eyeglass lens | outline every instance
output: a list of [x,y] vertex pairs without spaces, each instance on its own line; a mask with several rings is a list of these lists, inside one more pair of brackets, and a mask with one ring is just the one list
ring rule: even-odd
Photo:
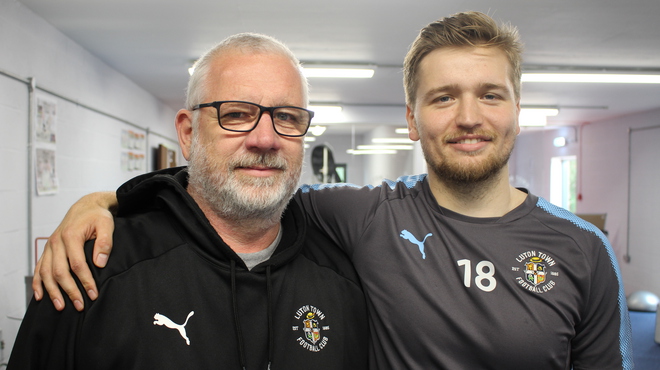
[[[259,118],[261,110],[259,106],[253,104],[242,102],[224,102],[218,107],[219,118],[219,122],[222,127],[229,130],[240,131],[249,131],[253,129]],[[311,118],[309,112],[301,108],[289,107],[279,107],[271,110],[271,112],[276,132],[285,135],[301,135],[305,133]]]

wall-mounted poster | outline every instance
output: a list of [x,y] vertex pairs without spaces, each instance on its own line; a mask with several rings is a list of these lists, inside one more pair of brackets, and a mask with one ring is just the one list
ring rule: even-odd
[[122,130],[121,135],[121,147],[122,149],[120,161],[122,171],[128,172],[137,171],[142,172],[146,171],[146,157],[144,151],[146,147],[146,134],[136,132],[129,130]]
[[46,99],[42,97],[37,97],[37,112],[35,132],[37,141],[39,142],[55,144],[56,143],[57,109],[57,105],[56,101]]
[[38,148],[36,150],[36,179],[37,195],[54,194],[58,192],[58,180],[56,170],[55,157],[56,159],[55,150]]

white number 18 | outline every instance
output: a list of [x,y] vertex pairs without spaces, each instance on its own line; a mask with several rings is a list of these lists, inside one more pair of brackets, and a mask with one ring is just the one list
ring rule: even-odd
[[[495,268],[492,262],[488,261],[480,261],[476,266],[475,271],[476,269],[475,285],[480,289],[486,292],[490,292],[494,290],[497,284],[495,277],[494,279]],[[464,273],[464,285],[468,288],[470,287],[472,278],[471,261],[467,259],[463,259],[458,261],[457,262],[458,266],[465,266]],[[484,285],[484,281],[488,281],[486,285]]]

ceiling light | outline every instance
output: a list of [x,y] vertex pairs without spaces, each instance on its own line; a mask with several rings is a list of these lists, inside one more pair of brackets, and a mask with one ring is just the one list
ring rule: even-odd
[[310,132],[315,136],[319,136],[323,134],[326,130],[326,128],[327,127],[323,126],[316,125],[309,128],[309,132]]
[[548,82],[571,83],[645,83],[647,84],[660,83],[660,74],[652,75],[628,74],[589,74],[567,73],[522,73],[522,82]]
[[556,137],[553,141],[553,145],[556,147],[565,147],[567,142],[565,137]]
[[305,77],[310,78],[372,78],[375,71],[373,68],[367,68],[361,67],[357,68],[341,67],[334,68],[328,67],[303,67],[303,73]]
[[555,108],[522,108],[519,117],[519,122],[520,126],[547,126],[547,116],[556,116],[559,110]]
[[359,150],[365,150],[369,149],[378,150],[412,150],[414,146],[410,145],[358,145],[357,148]]
[[395,150],[383,150],[369,149],[365,150],[353,149],[348,149],[347,152],[348,154],[359,155],[383,154],[395,154],[398,152]]
[[409,132],[408,128],[396,128],[395,131],[396,134],[405,134],[405,135],[409,134]]
[[374,138],[370,141],[375,144],[411,144],[414,142],[408,138]]
[[310,105],[308,109],[314,111],[314,116],[312,120],[315,123],[333,123],[344,122],[345,118],[342,112],[342,106],[324,105]]
[[304,138],[304,142],[314,142],[316,141],[316,137],[312,136],[305,136]]

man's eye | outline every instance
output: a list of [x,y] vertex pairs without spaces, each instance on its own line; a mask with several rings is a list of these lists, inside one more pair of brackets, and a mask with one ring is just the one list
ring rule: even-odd
[[447,96],[441,96],[434,99],[434,102],[439,103],[445,103],[451,101],[451,97]]
[[249,117],[247,113],[239,111],[236,111],[232,112],[226,112],[223,116],[223,118],[232,119],[242,119],[247,118]]
[[276,116],[277,119],[282,121],[286,121],[291,120],[294,118],[293,116],[287,113],[278,112]]

